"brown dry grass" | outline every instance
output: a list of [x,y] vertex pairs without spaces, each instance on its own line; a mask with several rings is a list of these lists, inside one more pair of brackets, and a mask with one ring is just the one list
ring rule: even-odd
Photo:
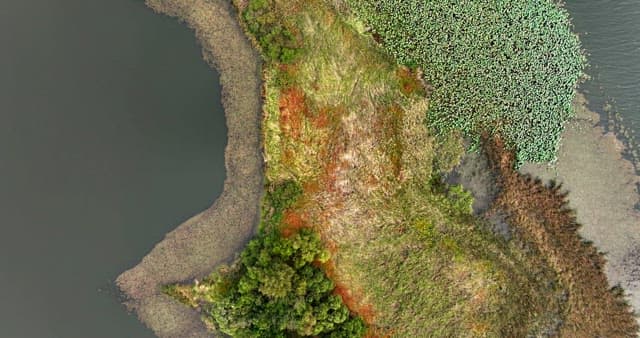
[[510,221],[519,235],[524,239],[532,243],[545,260],[557,271],[561,281],[568,288],[568,303],[566,316],[560,332],[562,337],[636,337],[638,325],[629,307],[623,298],[621,289],[610,289],[603,268],[605,260],[593,245],[582,240],[577,231],[579,227],[573,211],[567,207],[566,194],[561,192],[561,186],[546,186],[528,176],[522,175],[513,169],[514,157],[512,153],[506,150],[503,143],[498,137],[486,142],[491,163],[500,175],[501,191],[494,205],[494,210],[501,209],[507,212]]

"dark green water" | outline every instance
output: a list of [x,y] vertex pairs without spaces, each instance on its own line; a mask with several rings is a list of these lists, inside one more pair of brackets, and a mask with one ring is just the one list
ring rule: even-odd
[[580,34],[583,45],[589,54],[590,67],[587,73],[593,78],[582,86],[591,104],[591,108],[606,117],[618,115],[607,126],[609,130],[619,132],[623,139],[631,139],[632,147],[628,155],[633,156],[635,161],[639,160],[638,146],[640,142],[640,0],[566,0],[566,6],[572,16],[576,31]]
[[221,190],[224,177],[223,149],[226,143],[226,129],[220,101],[217,75],[203,62],[192,32],[174,20],[154,14],[139,0],[43,0],[15,1],[3,0],[0,4],[0,337],[13,338],[49,337],[76,338],[152,337],[151,332],[125,311],[114,292],[113,281],[118,274],[132,266],[177,224],[209,206]]

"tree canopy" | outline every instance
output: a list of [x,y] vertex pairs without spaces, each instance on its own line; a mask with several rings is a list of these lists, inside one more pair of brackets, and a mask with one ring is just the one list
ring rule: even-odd
[[216,273],[195,288],[201,307],[217,329],[233,337],[278,337],[301,336],[341,337],[362,337],[365,331],[365,323],[359,318],[352,316],[338,295],[333,294],[334,284],[317,265],[329,259],[329,254],[323,247],[318,235],[308,229],[302,229],[296,234],[286,238],[276,231],[262,233],[250,242],[242,253],[239,263],[230,271]]

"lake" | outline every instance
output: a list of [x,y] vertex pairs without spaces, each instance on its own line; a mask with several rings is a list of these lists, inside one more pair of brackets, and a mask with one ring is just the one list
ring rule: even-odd
[[585,83],[581,88],[585,91],[591,104],[590,108],[604,116],[618,114],[622,121],[618,118],[613,120],[613,124],[608,124],[608,129],[622,134],[623,138],[633,138],[632,145],[636,153],[634,160],[638,165],[640,138],[640,1],[634,0],[566,0],[566,6],[572,16],[575,29],[580,35],[584,47],[589,54],[589,61],[591,65],[587,72],[591,76],[592,80]]
[[0,337],[24,338],[47,337],[76,338],[153,337],[152,333],[124,310],[113,284],[115,277],[138,262],[165,234],[186,219],[209,206],[221,191],[224,178],[224,148],[226,144],[226,129],[217,74],[204,63],[192,32],[176,20],[154,14],[139,0],[31,0],[33,1],[0,1],[0,209],[2,233],[0,237]]

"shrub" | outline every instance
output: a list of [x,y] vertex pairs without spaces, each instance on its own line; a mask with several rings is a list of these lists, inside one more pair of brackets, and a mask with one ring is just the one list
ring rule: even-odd
[[244,11],[242,16],[247,25],[249,32],[253,35],[260,46],[265,58],[283,63],[291,63],[297,55],[299,44],[295,36],[288,28],[284,26],[282,18],[278,18],[273,8],[275,5],[275,0],[250,0],[248,6]]
[[266,192],[264,197],[263,206],[262,224],[261,228],[278,225],[282,220],[283,214],[286,209],[292,206],[303,193],[302,188],[298,182],[293,180],[287,180],[277,183],[270,183],[266,184]]
[[577,36],[572,33],[568,13],[557,4],[549,0],[516,1],[510,0],[478,0],[461,2],[457,0],[349,0],[354,13],[371,27],[388,52],[397,58],[400,63],[423,68],[425,80],[434,86],[428,115],[430,123],[442,136],[457,128],[477,142],[483,132],[501,134],[517,154],[518,164],[527,161],[541,162],[554,159],[563,125],[572,115],[571,106],[576,84],[581,77],[585,62]]
[[334,284],[315,264],[328,261],[329,254],[322,246],[319,236],[307,228],[288,238],[282,237],[277,231],[263,232],[250,242],[241,255],[240,261],[233,271],[215,273],[201,284],[194,287],[197,297],[201,302],[201,308],[219,330],[234,337],[276,337],[299,336],[348,337],[360,337],[364,335],[365,325],[361,319],[352,316],[340,297],[333,294]]

